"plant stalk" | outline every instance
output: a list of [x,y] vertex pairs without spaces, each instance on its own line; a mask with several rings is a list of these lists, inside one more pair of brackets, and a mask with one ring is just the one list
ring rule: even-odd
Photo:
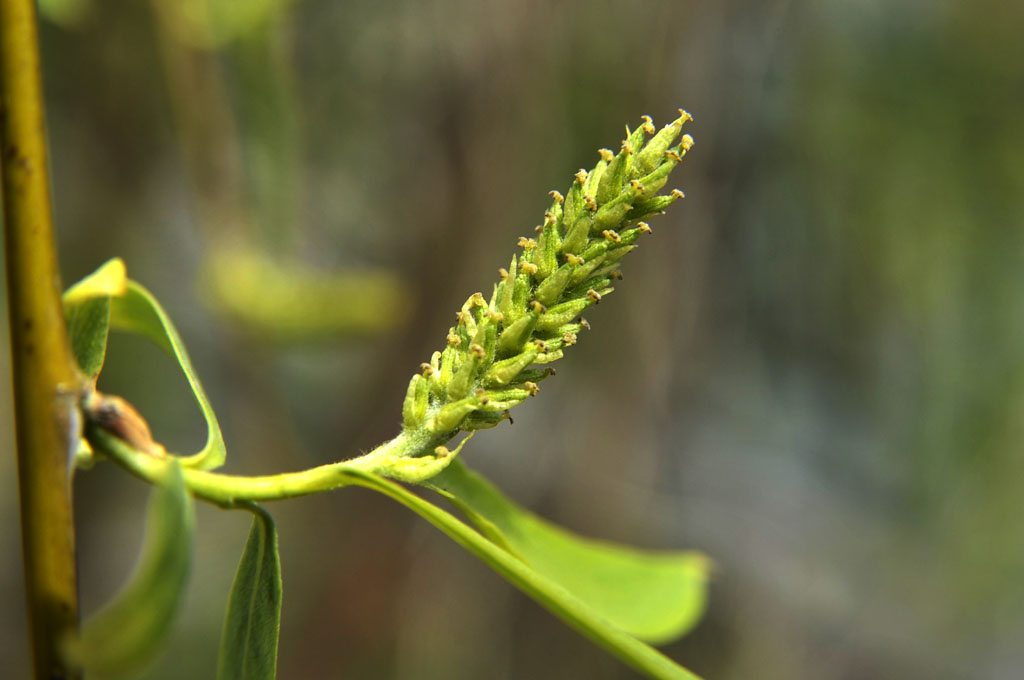
[[[263,476],[241,476],[187,468],[183,470],[185,484],[191,494],[200,499],[222,507],[236,507],[240,504],[281,500],[323,492],[358,483],[359,475],[367,473],[390,477],[413,483],[428,478],[445,466],[457,455],[460,447],[441,460],[435,456],[411,457],[415,454],[432,450],[438,442],[428,434],[404,432],[360,457],[299,471]],[[134,475],[152,484],[156,484],[165,476],[170,460],[153,456],[135,449],[112,434],[98,427],[88,426],[85,431],[86,437],[95,450],[103,453]]]
[[51,213],[36,10],[35,0],[0,0],[0,134],[6,262],[24,569],[34,677],[44,679],[81,677],[62,663],[58,649],[61,638],[77,626],[78,612],[74,531],[71,499],[69,455],[78,439],[77,414],[74,395],[79,380],[69,348],[60,298],[60,286]]

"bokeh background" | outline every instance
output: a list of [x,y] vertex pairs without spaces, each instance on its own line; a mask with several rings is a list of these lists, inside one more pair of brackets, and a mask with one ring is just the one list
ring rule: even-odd
[[[619,291],[589,315],[593,328],[510,425],[480,434],[463,454],[522,504],[580,532],[651,547],[698,548],[717,561],[709,612],[697,630],[665,651],[704,676],[717,679],[1018,678],[1024,671],[1024,110],[1024,4],[1001,1],[818,2],[335,0],[44,0],[42,29],[57,231],[66,285],[118,254],[174,317],[222,421],[232,472],[255,474],[297,469],[354,455],[396,433],[406,380],[443,340],[464,298],[491,285],[521,236],[539,222],[548,198],[647,113],[664,125],[681,105],[693,113],[696,145],[673,179],[687,194],[626,263]],[[566,628],[403,508],[361,489],[273,505],[280,528],[285,591],[279,677],[412,679],[629,678],[632,673]],[[171,647],[147,678],[212,677],[227,591],[247,532],[249,516],[201,507],[192,583]],[[108,464],[75,479],[83,609],[93,612],[129,573],[138,548],[147,488]],[[143,341],[116,335],[100,387],[132,399],[171,449],[195,450],[205,438],[200,417],[173,363]],[[27,677],[12,429],[6,414],[0,429],[0,655],[7,677]],[[9,356],[2,352],[0,378],[9,385]],[[10,413],[10,392],[3,388],[0,412]]]

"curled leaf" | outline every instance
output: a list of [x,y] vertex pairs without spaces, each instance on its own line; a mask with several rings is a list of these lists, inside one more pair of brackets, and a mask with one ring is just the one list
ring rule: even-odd
[[200,382],[179,334],[168,316],[153,296],[140,284],[129,279],[125,295],[111,298],[111,327],[141,335],[148,338],[176,359],[190,385],[207,425],[207,440],[202,450],[195,454],[181,458],[182,466],[211,469],[222,465],[226,457],[226,450],[221,431],[212,406]]
[[218,421],[188,355],[181,338],[169,317],[152,295],[142,286],[126,277],[124,264],[118,257],[109,261],[66,291],[62,299],[73,353],[82,371],[93,385],[104,365],[109,329],[116,329],[145,336],[177,360],[193,392],[207,425],[207,440],[202,450],[193,455],[179,458],[183,466],[210,469],[222,465],[226,457],[226,450]]
[[101,370],[104,362],[110,323],[110,297],[124,295],[128,285],[124,262],[119,258],[114,258],[68,289],[62,296],[62,300],[72,351],[78,365],[87,378],[94,382]]

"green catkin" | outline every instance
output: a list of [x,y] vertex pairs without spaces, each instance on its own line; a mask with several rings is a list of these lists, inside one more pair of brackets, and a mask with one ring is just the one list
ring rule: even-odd
[[512,257],[508,270],[503,269],[488,302],[478,293],[470,297],[457,315],[458,321],[449,332],[446,347],[410,381],[403,407],[403,426],[408,431],[423,431],[426,436],[441,439],[461,430],[472,431],[493,427],[509,417],[507,411],[538,392],[538,383],[555,372],[543,365],[560,359],[565,350],[578,342],[581,331],[590,327],[579,315],[613,291],[611,283],[619,277],[619,262],[651,228],[643,220],[661,212],[684,195],[679,190],[656,196],[694,142],[689,135],[679,135],[690,116],[681,110],[679,118],[657,132],[649,116],[632,132],[628,127],[618,155],[602,148],[599,161],[591,172],[579,170],[565,195],[551,191],[552,203],[534,238],[520,238],[521,253]]

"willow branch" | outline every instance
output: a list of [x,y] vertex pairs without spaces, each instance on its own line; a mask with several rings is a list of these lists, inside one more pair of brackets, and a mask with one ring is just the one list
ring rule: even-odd
[[77,440],[73,391],[77,378],[68,345],[60,298],[60,286],[51,216],[35,2],[31,0],[0,0],[0,127],[7,278],[25,582],[35,678],[77,678],[61,662],[56,646],[62,635],[77,625],[78,605],[68,450]]

